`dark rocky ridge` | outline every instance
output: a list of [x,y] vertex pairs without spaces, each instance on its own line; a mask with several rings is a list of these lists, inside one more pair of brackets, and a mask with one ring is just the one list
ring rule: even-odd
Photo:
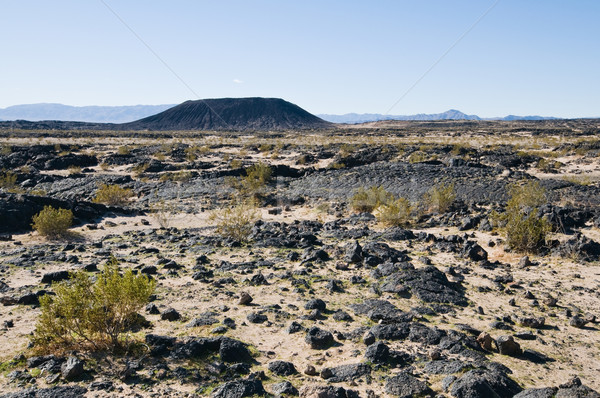
[[296,129],[327,128],[334,125],[311,114],[298,106],[284,100],[276,98],[223,98],[192,101],[187,101],[179,105],[160,113],[134,122],[122,124],[121,128],[135,130],[143,129],[158,130],[273,130]]

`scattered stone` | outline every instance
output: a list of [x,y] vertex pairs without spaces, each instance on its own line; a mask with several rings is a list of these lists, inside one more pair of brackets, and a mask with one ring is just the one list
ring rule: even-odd
[[309,310],[313,310],[316,309],[320,311],[325,311],[326,309],[326,304],[323,300],[319,299],[310,299],[305,305],[305,309]]
[[[326,368],[321,373],[321,377],[328,380],[330,382],[347,382],[358,379],[367,375],[371,374],[371,368],[368,364],[360,363],[358,364],[351,364],[343,365],[331,368]],[[327,377],[323,376],[326,369],[328,369]]]
[[496,338],[495,342],[498,350],[500,354],[504,355],[513,356],[520,356],[522,353],[522,351],[519,344],[514,340],[513,336],[507,335],[503,335]]
[[161,314],[161,319],[163,320],[172,321],[176,321],[180,319],[181,319],[181,317],[180,313],[176,310],[172,308],[166,308]]
[[569,321],[569,325],[576,328],[582,328],[589,322],[579,316],[575,315],[577,316],[570,317],[572,318]]
[[388,346],[382,342],[376,342],[368,346],[365,353],[365,358],[366,360],[376,364],[384,364],[388,362],[390,355],[390,350]]
[[517,323],[521,325],[521,326],[528,327],[536,329],[539,329],[543,327],[545,323],[545,318],[543,317],[517,317]]
[[487,351],[491,351],[493,350],[493,346],[492,344],[494,341],[490,334],[486,333],[487,332],[482,332],[477,338],[477,343],[479,343],[480,347],[485,350]]
[[230,381],[218,387],[211,395],[212,398],[237,398],[266,395],[266,392],[261,381],[257,379],[250,379]]
[[268,321],[268,317],[266,315],[258,313],[253,312],[248,314],[246,318],[250,323],[259,324],[263,323],[267,321]]
[[67,360],[61,367],[61,372],[62,376],[65,380],[72,381],[80,377],[84,372],[84,362],[76,357],[71,356]]
[[304,374],[311,376],[315,376],[318,374],[315,367],[311,365],[307,365],[304,371]]
[[64,270],[62,271],[57,271],[44,274],[42,278],[41,283],[49,284],[54,282],[58,282],[69,279],[70,275],[69,271]]
[[220,338],[219,354],[222,361],[227,362],[235,363],[242,362],[249,362],[253,361],[252,355],[247,348],[245,344],[237,340],[225,337]]
[[293,386],[291,382],[287,381],[283,381],[285,382],[277,383],[273,384],[271,387],[273,393],[281,396],[282,395],[290,395],[295,396],[299,394],[298,390]]
[[326,349],[330,347],[334,344],[334,339],[332,334],[328,331],[319,328],[315,326],[309,329],[305,338],[306,343],[310,345],[311,348],[316,349]]
[[420,380],[406,372],[401,372],[400,374],[388,378],[385,385],[385,391],[386,393],[396,397],[409,398],[419,396],[424,396],[429,394],[433,394],[433,392],[426,382]]
[[453,382],[450,392],[452,396],[457,398],[486,397],[494,397],[507,398],[512,397],[523,390],[520,386],[502,372],[479,369],[475,369],[467,372]]
[[240,305],[246,305],[250,304],[253,300],[252,296],[248,293],[246,292],[242,292],[241,291],[240,296],[238,303]]
[[287,376],[292,375],[298,373],[293,363],[284,361],[273,361],[268,364],[268,369],[275,374],[281,376]]

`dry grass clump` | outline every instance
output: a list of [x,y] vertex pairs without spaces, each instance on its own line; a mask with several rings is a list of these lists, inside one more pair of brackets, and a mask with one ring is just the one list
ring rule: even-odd
[[101,184],[98,189],[95,197],[92,202],[105,204],[111,206],[122,206],[127,204],[129,199],[133,196],[132,190],[127,188],[123,188],[116,184],[109,185],[107,184]]
[[260,219],[260,215],[255,206],[251,203],[237,203],[213,211],[209,218],[216,228],[216,233],[225,238],[230,238],[240,242],[244,242],[248,241],[250,234],[255,223]]
[[449,211],[456,199],[455,187],[453,183],[445,184],[447,183],[441,183],[431,188],[424,197],[424,204],[430,212],[443,213]]
[[374,186],[367,189],[360,187],[350,200],[350,207],[356,212],[366,212],[370,213],[380,206],[392,202],[394,199],[394,195],[386,190],[381,186]]
[[413,207],[408,199],[401,197],[380,206],[376,209],[375,214],[379,223],[386,227],[404,226],[411,223]]
[[514,185],[510,190],[511,197],[507,203],[506,212],[500,216],[501,220],[505,222],[506,238],[506,242],[509,247],[515,251],[536,253],[540,251],[546,243],[546,237],[551,231],[551,226],[547,219],[538,216],[539,207],[547,202],[545,190],[540,185],[538,181],[532,181],[522,185]]

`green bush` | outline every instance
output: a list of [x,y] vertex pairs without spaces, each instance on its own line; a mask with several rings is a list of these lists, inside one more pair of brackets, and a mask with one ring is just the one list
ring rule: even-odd
[[127,188],[123,188],[116,184],[110,185],[105,184],[101,184],[96,192],[96,195],[92,202],[105,204],[111,206],[122,206],[127,204],[129,198],[133,195],[132,190]]
[[411,220],[412,207],[409,201],[405,198],[401,197],[388,203],[383,204],[376,209],[376,215],[378,222],[387,227],[402,226],[409,224]]
[[412,152],[408,157],[408,160],[411,164],[423,162],[429,159],[426,153],[422,151],[414,151],[416,152]]
[[179,182],[187,182],[193,178],[193,174],[191,171],[181,170],[183,171],[171,172],[167,172],[163,174],[159,177],[159,181],[164,182],[168,181]]
[[246,176],[242,178],[242,184],[248,192],[256,192],[260,190],[266,186],[271,180],[272,176],[272,171],[271,167],[264,163],[260,162],[251,166],[245,170]]
[[73,214],[71,210],[59,208],[54,208],[51,206],[45,206],[42,211],[33,216],[32,221],[33,221],[32,226],[40,235],[50,238],[57,238],[66,236],[68,233],[68,229],[72,226],[73,218]]
[[134,275],[131,269],[121,273],[115,258],[111,257],[103,270],[94,278],[81,270],[71,274],[71,279],[54,285],[54,296],[46,295],[40,298],[41,312],[32,339],[36,348],[42,351],[49,351],[74,348],[99,350],[104,349],[113,349],[126,347],[127,340],[122,338],[124,333],[139,322],[138,311],[146,305],[155,287],[155,282],[142,274]]
[[16,187],[17,176],[14,172],[2,170],[2,172],[0,175],[0,188],[7,189],[5,190],[11,191],[15,189]]
[[122,146],[120,146],[117,150],[117,154],[122,155],[129,155],[131,152],[130,148],[126,145]]
[[545,191],[536,180],[520,186],[515,184],[510,190],[510,198],[507,204],[506,211],[500,218],[505,222],[506,238],[506,242],[509,248],[519,252],[527,252],[536,253],[545,245],[547,236],[551,231],[550,223],[545,219],[538,216],[538,211],[539,207],[547,202]]
[[374,186],[367,189],[360,187],[350,200],[350,205],[353,210],[357,212],[372,212],[379,206],[390,203],[394,200],[393,194],[387,191],[381,186]]
[[441,214],[447,212],[455,202],[456,197],[454,185],[453,183],[449,184],[442,183],[433,187],[429,190],[425,196],[425,203],[428,207],[430,211],[436,212]]
[[252,204],[242,203],[233,205],[213,211],[208,219],[214,223],[217,233],[223,237],[230,238],[242,242],[247,241],[249,236],[256,221],[260,220],[260,214]]

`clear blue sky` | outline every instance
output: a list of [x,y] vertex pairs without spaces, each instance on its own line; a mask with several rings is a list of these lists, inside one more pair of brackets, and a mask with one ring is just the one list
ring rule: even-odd
[[[481,16],[496,0],[364,1],[162,1],[103,0],[202,98],[261,96],[285,98],[314,113],[385,113]],[[452,108],[486,117],[511,114],[574,117],[600,116],[600,0],[502,0],[388,113],[395,114],[436,113]],[[98,0],[3,0],[0,15],[0,107],[27,103],[54,102],[72,105],[119,105],[176,103],[197,98]]]

